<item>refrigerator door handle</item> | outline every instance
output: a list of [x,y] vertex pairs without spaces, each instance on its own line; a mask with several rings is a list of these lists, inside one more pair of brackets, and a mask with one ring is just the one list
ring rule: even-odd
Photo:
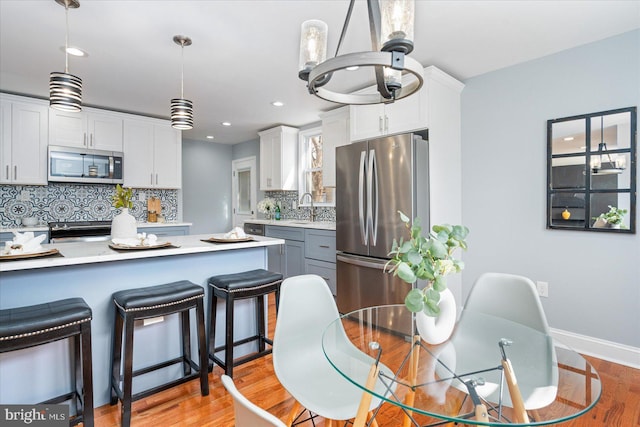
[[367,184],[368,186],[368,198],[367,202],[368,206],[368,219],[370,230],[370,244],[376,247],[378,227],[378,177],[377,162],[375,152],[375,150],[370,150],[369,157],[368,180]]
[[374,262],[369,259],[371,258],[364,258],[353,256],[348,256],[337,254],[336,257],[337,260],[345,263],[363,267],[375,269],[384,271],[386,266],[386,262]]
[[368,228],[365,223],[364,210],[365,209],[364,202],[364,195],[366,164],[366,151],[361,151],[359,170],[359,182],[358,187],[359,199],[358,203],[359,217],[359,224],[363,246],[367,244],[368,236]]

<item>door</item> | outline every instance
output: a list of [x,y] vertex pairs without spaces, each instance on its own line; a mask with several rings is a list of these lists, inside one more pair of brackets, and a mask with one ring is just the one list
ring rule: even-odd
[[366,221],[366,190],[365,186],[367,162],[367,141],[342,146],[336,149],[336,232],[336,250],[355,254],[368,255]]
[[242,227],[245,221],[256,218],[257,188],[256,181],[256,158],[254,156],[232,161],[232,199],[233,227],[237,226]]
[[369,141],[368,152],[368,177],[367,184],[369,219],[370,226],[369,237],[369,255],[381,258],[387,258],[394,239],[399,240],[401,236],[408,236],[406,228],[400,220],[398,210],[412,218],[414,210],[413,201],[415,192],[413,174],[413,146],[411,133]]

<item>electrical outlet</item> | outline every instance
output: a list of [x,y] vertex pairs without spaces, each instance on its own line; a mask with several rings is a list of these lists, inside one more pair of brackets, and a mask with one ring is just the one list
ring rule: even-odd
[[544,282],[538,281],[536,284],[537,290],[540,297],[548,297],[549,295],[549,287],[548,282]]

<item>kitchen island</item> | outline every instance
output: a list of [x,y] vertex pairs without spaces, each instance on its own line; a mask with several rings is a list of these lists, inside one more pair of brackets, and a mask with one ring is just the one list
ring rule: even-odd
[[[173,247],[147,250],[112,250],[106,242],[86,242],[43,245],[45,249],[57,248],[62,256],[0,262],[0,309],[36,304],[71,297],[82,297],[93,310],[92,333],[94,399],[96,407],[109,403],[109,375],[114,311],[111,296],[114,292],[125,289],[150,286],[186,279],[204,287],[208,295],[207,279],[214,275],[234,273],[260,268],[267,269],[267,247],[284,244],[284,240],[255,236],[253,241],[216,244],[202,241],[210,235],[171,236],[166,239]],[[47,345],[0,355],[0,402],[5,403],[35,403],[60,394],[71,388],[68,369],[60,369],[68,366],[69,343],[64,340]],[[175,357],[180,353],[177,315],[171,315],[157,323],[136,325],[134,357],[134,370]],[[252,300],[236,302],[236,327],[237,339],[254,334],[255,317]],[[134,381],[134,392],[180,376],[180,366],[176,366],[138,377]],[[221,345],[224,337],[224,306],[218,308],[216,345]],[[195,318],[192,314],[192,333],[195,334]],[[250,346],[238,350],[253,351]],[[194,345],[191,351],[198,352]]]

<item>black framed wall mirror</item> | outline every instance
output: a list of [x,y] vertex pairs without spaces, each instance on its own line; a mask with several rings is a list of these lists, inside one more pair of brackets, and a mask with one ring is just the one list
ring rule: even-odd
[[557,119],[547,121],[547,228],[620,233],[636,233],[636,184],[637,162],[636,156],[637,136],[637,106]]

